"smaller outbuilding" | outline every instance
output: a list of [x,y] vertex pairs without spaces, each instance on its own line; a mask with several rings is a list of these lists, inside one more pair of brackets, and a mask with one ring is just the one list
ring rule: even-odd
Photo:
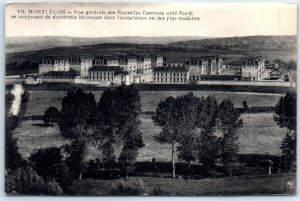
[[25,78],[25,83],[28,85],[33,85],[40,84],[42,83],[42,79],[34,75],[27,75]]

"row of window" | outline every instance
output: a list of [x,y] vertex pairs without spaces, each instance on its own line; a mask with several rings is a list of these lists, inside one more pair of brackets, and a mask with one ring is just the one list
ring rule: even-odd
[[90,77],[89,79],[92,81],[113,81],[113,78],[109,77],[102,77],[104,78],[100,77]]
[[168,82],[170,83],[175,82],[179,83],[178,82],[184,83],[188,81],[187,80],[186,78],[168,78],[170,79],[166,78],[154,78],[154,82],[164,82],[168,83]]
[[93,76],[114,76],[114,73],[112,72],[90,72],[90,75]]
[[55,79],[74,79],[74,77],[72,76],[53,76],[45,75],[44,78]]
[[187,75],[187,73],[154,73],[154,77],[165,76],[166,77],[170,76],[171,77],[180,77],[178,76],[182,77],[186,77]]

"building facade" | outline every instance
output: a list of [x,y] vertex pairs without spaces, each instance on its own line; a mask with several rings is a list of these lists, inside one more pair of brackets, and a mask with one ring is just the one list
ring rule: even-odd
[[152,65],[151,63],[152,68],[160,67],[164,66],[165,60],[166,60],[165,57],[161,56],[153,56],[152,59]]
[[136,83],[148,83],[153,81],[153,77],[151,57],[147,56],[141,56],[137,58],[137,72],[134,79]]
[[93,59],[92,64],[92,66],[119,66],[119,61],[118,57],[117,57],[113,55],[106,55],[100,56],[96,55]]
[[189,72],[187,68],[183,67],[175,67],[177,68],[171,67],[158,67],[154,69],[153,70],[153,83],[162,84],[187,84],[189,81]]
[[69,59],[68,59],[64,57],[54,56],[49,56],[51,57],[46,57],[40,60],[39,65],[39,74],[42,74],[53,71],[69,71]]
[[260,81],[266,78],[265,75],[265,60],[258,56],[255,57],[251,56],[252,57],[248,57],[241,59],[242,67],[242,79],[245,81]]
[[209,56],[192,57],[188,59],[187,64],[189,68],[190,76],[194,76],[196,77],[202,75],[216,75],[220,74],[221,70],[223,65],[222,58],[219,57],[219,55],[207,55]]
[[94,66],[89,70],[88,77],[88,81],[92,83],[101,84],[101,83],[116,84],[121,84],[122,82],[127,83],[128,83],[128,73],[122,71],[122,69],[118,66]]
[[78,72],[78,74],[82,77],[87,77],[88,75],[88,70],[92,67],[92,63],[93,59],[91,57],[87,56],[78,56],[80,57],[75,57],[69,58],[69,68],[74,70],[74,71]]

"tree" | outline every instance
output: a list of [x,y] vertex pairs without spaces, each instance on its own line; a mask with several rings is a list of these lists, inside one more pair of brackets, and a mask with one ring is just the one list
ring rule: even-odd
[[20,122],[20,117],[26,112],[28,100],[29,100],[29,95],[27,91],[25,90],[21,96],[20,108],[17,114],[16,115],[12,115],[9,111],[11,110],[12,105],[15,98],[13,94],[11,92],[12,88],[9,88],[8,91],[5,96],[5,134],[6,132],[5,139],[5,168],[8,173],[12,170],[15,170],[22,166],[26,165],[26,161],[24,160],[19,152],[19,148],[17,144],[17,138],[13,137],[13,130],[18,127],[18,126]]
[[29,160],[32,165],[35,169],[38,174],[44,177],[51,176],[52,176],[51,173],[48,172],[48,168],[57,163],[59,163],[61,162],[63,157],[61,153],[61,148],[54,147],[50,147],[48,148],[44,148],[37,150],[36,150],[30,155]]
[[55,107],[50,106],[45,112],[43,116],[43,120],[45,124],[52,125],[55,123],[58,123],[60,117],[60,113],[58,109]]
[[292,60],[290,60],[287,64],[287,69],[290,70],[296,70],[297,69],[297,65],[296,61]]
[[[70,145],[66,146],[66,151],[69,155],[69,161],[72,161],[71,168],[77,169],[78,177],[81,180],[84,161],[87,151],[88,143],[94,140],[95,132],[94,122],[95,120],[96,102],[92,93],[86,93],[81,89],[76,89],[78,90],[68,92],[66,97],[63,98],[62,102],[61,117],[59,123],[58,123],[62,136],[67,139],[71,140]],[[77,160],[73,160],[74,157]]]
[[248,112],[249,108],[247,101],[243,101],[243,112],[246,113]]
[[42,176],[45,180],[51,178],[58,182],[63,189],[72,181],[73,177],[72,172],[67,165],[63,159],[62,150],[62,148],[58,147],[51,147],[47,148],[44,148],[37,150],[30,155],[29,159],[30,163],[34,168],[38,175]]
[[285,96],[280,98],[278,102],[275,107],[274,121],[280,126],[278,127],[285,127],[290,131],[296,131],[296,101],[297,103],[296,96],[296,92],[292,91],[288,91]]
[[125,172],[125,178],[126,176],[127,178],[129,169],[132,168],[132,167],[136,161],[136,159],[138,155],[138,150],[143,147],[144,147],[144,143],[142,138],[142,134],[138,131],[138,129],[137,125],[133,125],[132,128],[127,131],[124,136],[123,141],[123,146],[122,151],[119,158],[120,163],[123,165]]
[[6,129],[5,146],[5,168],[7,171],[14,170],[25,165],[26,163],[26,161],[24,160],[19,152],[19,148],[17,144],[17,138],[13,137],[12,132],[12,131]]
[[287,172],[292,169],[296,162],[296,123],[297,125],[296,118],[296,92],[292,91],[288,91],[285,96],[280,98],[275,108],[274,120],[280,128],[281,127],[285,127],[289,130],[282,142],[281,147],[283,156],[282,157],[284,160],[285,168],[286,172]]
[[157,135],[153,138],[160,143],[166,143],[171,144],[172,177],[174,178],[176,177],[175,172],[175,148],[176,144],[181,144],[182,146],[185,142],[187,137],[192,134],[192,132],[195,128],[197,120],[197,111],[199,107],[199,98],[195,97],[193,93],[189,93],[178,98],[168,97],[166,100],[159,103],[155,114],[152,118],[155,124],[162,127],[162,131]]
[[282,158],[284,162],[284,166],[285,172],[293,171],[292,170],[293,166],[293,162],[296,161],[296,156],[295,152],[296,148],[296,143],[292,135],[289,135],[289,133],[287,133],[281,144],[281,147],[280,147],[282,151]]
[[215,97],[213,96],[208,96],[205,100],[202,96],[198,111],[197,112],[197,129],[198,127],[201,131],[203,134],[203,132],[212,134],[215,132],[216,128],[216,123],[218,112],[218,103]]
[[187,135],[181,139],[181,143],[177,146],[178,158],[179,160],[183,160],[187,162],[188,167],[187,171],[191,177],[192,175],[193,177],[191,167],[191,162],[196,160],[197,154],[197,134],[195,131],[191,131],[190,135]]
[[202,163],[204,167],[204,169],[206,176],[209,172],[209,170],[211,167],[216,161],[219,156],[220,150],[220,142],[218,137],[211,133],[205,132],[201,132],[200,135],[197,140],[197,157],[200,163]]
[[134,163],[138,154],[138,149],[142,148],[144,145],[142,138],[142,134],[138,131],[138,127],[140,124],[139,115],[141,111],[141,105],[139,93],[134,85],[127,86],[123,84],[113,90],[109,89],[104,91],[97,105],[97,126],[99,135],[97,137],[99,144],[99,148],[102,152],[103,156],[103,161],[108,164],[110,169],[116,158],[115,150],[115,146],[123,146],[122,151],[119,157],[119,161],[125,166],[125,173],[127,176],[128,167]]
[[196,156],[199,162],[203,164],[205,172],[207,175],[210,168],[215,162],[219,155],[220,148],[219,143],[217,136],[215,136],[217,115],[218,115],[218,102],[214,96],[208,96],[205,100],[202,96],[197,115],[197,137],[195,141],[197,145],[196,146],[197,151]]
[[218,117],[217,121],[218,123],[218,128],[222,131],[223,135],[221,142],[221,157],[222,161],[227,168],[229,168],[229,175],[232,176],[231,165],[236,161],[239,148],[237,140],[238,140],[238,135],[237,130],[241,127],[243,126],[243,122],[240,118],[240,113],[234,106],[233,102],[229,99],[225,100],[223,100],[219,106]]

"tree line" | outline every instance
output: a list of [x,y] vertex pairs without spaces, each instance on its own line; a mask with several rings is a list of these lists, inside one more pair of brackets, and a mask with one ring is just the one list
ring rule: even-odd
[[219,158],[229,170],[230,175],[231,165],[235,162],[239,148],[237,140],[238,140],[237,130],[243,126],[243,122],[240,118],[241,112],[236,108],[230,99],[223,100],[219,105],[214,96],[202,97],[203,98],[196,97],[192,92],[176,98],[168,97],[166,100],[159,103],[153,118],[154,123],[162,128],[162,130],[159,134],[155,136],[155,140],[161,143],[167,143],[171,144],[172,167],[172,177],[175,178],[175,152],[178,151],[178,158],[187,162],[190,170],[190,162],[195,161],[203,164],[207,171]]

